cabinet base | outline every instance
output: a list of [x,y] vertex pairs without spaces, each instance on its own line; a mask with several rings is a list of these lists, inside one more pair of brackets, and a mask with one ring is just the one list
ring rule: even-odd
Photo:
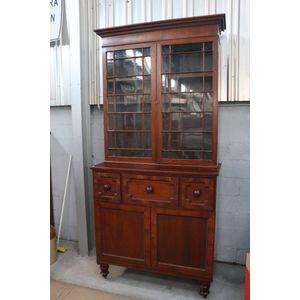
[[199,293],[201,293],[199,294],[205,298],[207,297],[209,293],[210,283],[202,283],[200,289]]
[[109,274],[109,265],[107,264],[100,264],[100,268],[101,272],[100,272],[105,279],[106,279],[108,274]]

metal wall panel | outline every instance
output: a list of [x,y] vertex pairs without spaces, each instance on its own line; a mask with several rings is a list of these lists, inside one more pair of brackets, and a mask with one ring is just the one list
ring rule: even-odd
[[[101,28],[167,19],[222,13],[226,13],[226,31],[220,36],[221,50],[219,56],[220,63],[219,74],[219,101],[229,101],[250,100],[250,89],[249,85],[250,75],[250,56],[249,52],[250,44],[249,15],[249,0],[87,0],[90,8],[90,35],[89,39],[91,88],[90,95],[90,104],[103,104],[102,87],[102,69],[101,40],[93,31],[96,28]],[[51,67],[51,105],[65,105],[70,104],[69,75],[70,68],[69,63],[70,52],[67,45],[61,47],[57,46],[51,47],[50,51]],[[66,16],[68,14],[66,6]]]
[[[98,28],[160,20],[166,19],[197,16],[219,13],[226,13],[226,31],[222,33],[220,40],[221,45],[221,49],[219,57],[220,61],[219,76],[219,101],[240,101],[250,100],[250,90],[249,86],[250,72],[250,56],[249,52],[250,44],[249,17],[249,0],[105,0],[94,0],[101,3],[99,10]],[[99,41],[96,55],[100,56]],[[100,103],[101,96],[98,96],[96,103]],[[105,5],[105,16],[103,12],[103,5]],[[105,23],[102,19],[105,18]]]

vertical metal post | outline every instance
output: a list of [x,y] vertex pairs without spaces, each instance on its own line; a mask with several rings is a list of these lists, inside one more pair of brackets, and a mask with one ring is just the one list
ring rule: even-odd
[[71,92],[70,92],[72,108],[72,120],[73,142],[73,175],[75,183],[75,193],[77,213],[78,238],[79,254],[83,256],[88,255],[88,238],[87,215],[86,202],[85,187],[83,149],[83,120],[82,105],[81,82],[81,65],[80,48],[81,44],[80,37],[80,0],[71,2],[73,3],[68,7],[70,13],[69,25],[70,23],[70,62]]

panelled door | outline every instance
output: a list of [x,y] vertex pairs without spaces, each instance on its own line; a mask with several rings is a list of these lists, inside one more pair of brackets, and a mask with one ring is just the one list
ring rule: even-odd
[[98,207],[95,208],[99,214],[99,224],[96,224],[96,231],[98,228],[100,238],[98,248],[100,252],[100,261],[103,263],[108,262],[114,264],[114,263],[126,266],[150,266],[150,208],[137,206],[130,206],[124,205],[118,206],[106,203]]
[[176,273],[189,276],[195,276],[199,275],[212,274],[210,269],[212,265],[213,255],[214,214],[202,211],[182,211],[160,208],[152,208],[151,213],[151,265],[157,269],[167,271],[176,271]]

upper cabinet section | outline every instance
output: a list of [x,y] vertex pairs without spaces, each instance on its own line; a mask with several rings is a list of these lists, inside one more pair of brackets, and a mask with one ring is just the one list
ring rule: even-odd
[[225,27],[225,15],[211,15],[209,16],[177,19],[95,30],[97,34],[103,37],[104,105],[105,157],[106,161],[127,161],[149,163],[186,165],[217,165],[218,70],[218,36]]

